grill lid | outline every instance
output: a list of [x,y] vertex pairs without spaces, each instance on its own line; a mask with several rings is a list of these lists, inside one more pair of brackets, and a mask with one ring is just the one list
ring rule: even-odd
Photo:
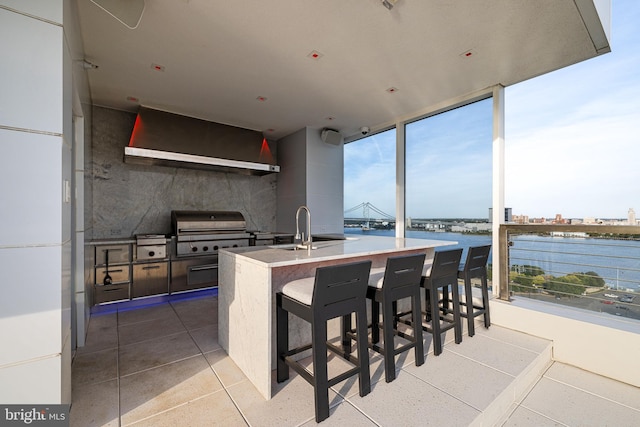
[[246,231],[246,222],[243,215],[239,212],[233,211],[172,211],[172,223],[174,232],[176,236],[187,233],[201,233],[203,234],[215,232]]

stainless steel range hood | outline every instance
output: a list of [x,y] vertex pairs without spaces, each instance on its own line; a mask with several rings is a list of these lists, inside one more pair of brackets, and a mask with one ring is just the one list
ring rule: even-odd
[[147,108],[141,107],[131,136],[129,146],[125,147],[124,160],[128,163],[177,167],[239,173],[253,175],[262,175],[281,171],[280,167],[274,164],[274,158],[269,145],[260,132],[206,121]]

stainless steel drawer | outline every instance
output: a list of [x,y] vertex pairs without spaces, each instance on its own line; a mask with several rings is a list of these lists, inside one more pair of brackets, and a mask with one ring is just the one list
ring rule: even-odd
[[109,265],[113,264],[122,263],[130,263],[130,245],[126,244],[119,244],[117,245],[102,245],[96,246],[96,250],[95,265],[104,265],[106,262],[106,255],[108,250],[108,259]]
[[171,261],[171,271],[170,292],[177,292],[215,286],[217,285],[218,270],[217,257],[212,258],[194,258]]
[[[129,265],[111,265],[111,261],[108,268],[108,272],[112,279],[112,283],[116,284],[125,282],[129,282],[130,278],[129,273],[130,269]],[[101,285],[107,272],[106,267],[96,267],[96,284]]]
[[129,300],[129,285],[127,282],[126,284],[112,285],[102,286],[104,285],[94,285],[94,304],[99,304],[124,300]]
[[155,263],[149,263],[135,264],[133,268],[132,297],[134,298],[153,295],[168,294],[168,262],[157,262]]

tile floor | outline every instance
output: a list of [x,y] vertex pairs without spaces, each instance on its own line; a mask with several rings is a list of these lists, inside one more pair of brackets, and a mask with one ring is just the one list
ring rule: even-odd
[[[209,296],[172,301],[148,307],[92,315],[86,345],[78,350],[72,365],[73,397],[70,417],[72,426],[295,426],[315,424],[312,387],[292,371],[290,381],[275,385],[273,399],[265,401],[217,343],[217,297]],[[398,356],[396,381],[385,383],[381,356],[371,352],[372,393],[362,399],[358,394],[357,379],[348,379],[334,387],[330,395],[331,415],[322,425],[359,426],[497,425],[512,426],[573,426],[638,425],[640,418],[640,389],[604,378],[567,365],[551,362],[551,343],[494,325],[489,330],[479,327],[474,337],[465,336],[461,344],[456,345],[451,334],[447,335],[443,355],[433,356],[430,337],[425,338],[426,360],[424,366],[414,367],[412,352]],[[331,358],[330,371],[342,369],[340,358]]]

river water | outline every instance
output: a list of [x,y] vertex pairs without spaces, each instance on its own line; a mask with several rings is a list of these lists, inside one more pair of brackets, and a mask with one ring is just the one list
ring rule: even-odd
[[[571,273],[593,271],[603,278],[610,288],[640,293],[640,241],[587,238],[550,237],[533,235],[511,236],[513,244],[510,249],[510,264],[533,265],[541,268],[548,274],[559,276]],[[482,235],[446,232],[432,232],[407,230],[406,237],[436,240],[458,241],[457,245],[447,246],[445,249],[464,248],[463,261],[466,254],[466,247],[492,244],[492,235]],[[344,228],[344,233],[349,235],[368,234],[366,235],[395,236],[395,230],[372,230],[364,231],[359,228]]]

